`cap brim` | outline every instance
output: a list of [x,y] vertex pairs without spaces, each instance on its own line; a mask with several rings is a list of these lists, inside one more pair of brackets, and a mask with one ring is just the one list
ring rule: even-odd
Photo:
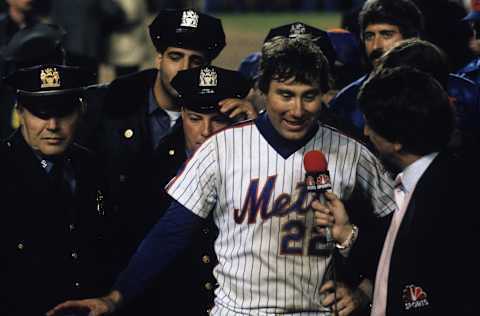
[[30,94],[18,94],[18,103],[30,111],[34,115],[43,119],[53,117],[63,117],[71,114],[74,110],[80,106],[80,102],[81,93],[75,93],[48,95],[39,95],[38,93],[34,95]]
[[85,89],[83,88],[74,88],[70,89],[55,90],[41,91],[30,91],[18,89],[16,94],[23,96],[39,97],[43,96],[46,97],[51,96],[74,95],[81,96],[81,92]]
[[468,14],[468,15],[463,18],[463,21],[476,21],[480,20],[480,12],[474,11],[473,11]]

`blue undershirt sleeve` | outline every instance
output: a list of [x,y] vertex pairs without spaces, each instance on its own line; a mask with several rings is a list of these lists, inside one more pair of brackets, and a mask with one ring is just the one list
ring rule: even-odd
[[203,219],[193,213],[175,200],[171,204],[162,218],[150,231],[140,245],[130,260],[128,266],[119,276],[112,290],[117,290],[122,294],[124,302],[127,302],[139,295],[159,273],[173,261],[177,255],[181,253],[190,243],[192,235],[201,225]]

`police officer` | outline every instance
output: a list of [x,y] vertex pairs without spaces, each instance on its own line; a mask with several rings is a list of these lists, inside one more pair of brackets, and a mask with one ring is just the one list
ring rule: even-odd
[[[164,188],[175,175],[189,156],[194,151],[212,134],[232,124],[234,120],[220,112],[219,101],[229,98],[243,98],[247,95],[250,88],[249,81],[243,77],[240,73],[212,66],[205,66],[181,71],[176,75],[171,83],[175,90],[179,93],[177,103],[181,108],[181,121],[179,127],[163,138],[152,157],[153,162],[150,169],[151,177],[147,179],[151,188],[155,188],[151,202],[152,207],[158,209],[155,213],[161,216],[171,203],[171,197],[165,192]],[[213,269],[217,262],[213,247],[214,241],[217,235],[217,230],[211,217],[200,228],[197,237],[187,250],[175,260],[168,270],[157,277],[153,285],[138,299],[127,305],[122,315],[150,314],[161,315],[208,315],[208,311],[213,305],[216,281],[213,275]]]
[[0,160],[1,176],[0,200],[2,204],[2,218],[0,222],[0,248],[3,252],[0,269],[2,283],[0,301],[2,315],[42,315],[51,305],[70,297],[82,297],[88,293],[103,293],[110,285],[111,280],[105,266],[103,243],[101,237],[103,217],[102,194],[96,178],[95,161],[89,151],[73,143],[75,131],[83,113],[82,88],[89,76],[77,68],[58,65],[41,65],[20,69],[6,78],[6,82],[16,88],[17,108],[21,126],[10,138],[0,143]]
[[[53,24],[37,23],[31,26],[28,26],[16,32],[6,46],[2,51],[0,63],[0,75],[3,77],[9,75],[17,69],[42,64],[64,64],[65,60],[65,54],[62,45],[62,41],[66,32],[58,26]],[[13,107],[15,103],[15,93],[12,88],[0,81],[0,102],[2,105],[0,108],[0,139],[7,138],[18,126],[18,121],[13,111]]]
[[[116,79],[110,84],[105,98],[100,130],[94,134],[97,149],[103,162],[108,188],[106,194],[106,200],[112,215],[112,235],[114,239],[112,246],[118,257],[118,272],[123,268],[141,240],[163,213],[157,202],[157,191],[162,187],[156,180],[152,172],[163,161],[156,159],[156,151],[163,151],[162,139],[173,130],[180,128],[180,108],[176,102],[176,92],[170,82],[178,71],[207,64],[219,55],[225,44],[225,37],[221,21],[211,16],[189,9],[187,10],[162,10],[149,26],[151,39],[157,50],[156,69],[150,69]],[[239,99],[229,99],[223,102],[222,110],[235,116],[234,107],[250,114],[254,112],[253,108],[245,108]]]

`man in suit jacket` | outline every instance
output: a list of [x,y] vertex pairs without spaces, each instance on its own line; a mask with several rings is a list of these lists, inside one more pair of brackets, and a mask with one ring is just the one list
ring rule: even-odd
[[[446,146],[450,140],[454,125],[453,112],[446,93],[441,84],[427,74],[407,67],[378,70],[362,87],[359,98],[366,124],[364,131],[378,151],[385,165],[397,173],[395,195],[398,209],[394,212],[386,226],[386,235],[378,264],[375,275],[372,316],[387,315],[473,315],[473,299],[468,287],[475,275],[473,268],[473,259],[463,260],[462,254],[470,254],[468,243],[474,240],[473,229],[474,223],[472,205],[476,205],[473,185],[469,186],[470,180],[477,180],[478,172],[466,157],[460,158],[448,152]],[[362,249],[360,239],[356,250]]]
[[76,68],[57,65],[40,65],[20,69],[7,78],[6,82],[16,88],[17,108],[21,124],[19,129],[8,139],[0,143],[0,200],[1,206],[0,235],[0,247],[2,254],[0,265],[0,278],[2,282],[0,293],[1,315],[43,315],[51,305],[73,296],[80,297],[92,293],[101,293],[108,289],[113,276],[110,275],[103,245],[102,232],[103,221],[102,194],[96,178],[95,161],[90,151],[73,143],[76,128],[83,112],[82,87],[88,76]]

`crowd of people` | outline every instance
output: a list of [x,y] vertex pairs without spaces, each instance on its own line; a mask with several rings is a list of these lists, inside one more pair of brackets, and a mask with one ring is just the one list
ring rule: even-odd
[[[0,264],[0,308],[3,316],[60,315],[360,315],[475,315],[476,260],[472,254],[476,233],[475,189],[480,170],[476,165],[480,135],[480,94],[477,80],[478,58],[472,57],[460,68],[445,49],[426,36],[427,16],[413,0],[366,0],[358,12],[358,36],[344,29],[321,30],[300,21],[275,27],[266,34],[261,51],[250,54],[235,70],[211,65],[229,42],[220,18],[194,9],[160,9],[144,33],[138,26],[147,7],[129,7],[129,1],[58,1],[56,9],[63,22],[45,23],[28,14],[31,1],[10,0],[8,13],[0,19],[0,32],[6,32],[2,39],[0,71],[3,77],[0,87],[2,138],[0,148],[2,219],[0,223],[0,246],[4,254]],[[138,34],[147,33],[156,50],[152,69],[143,70],[130,58],[139,42],[131,41],[118,29],[111,42],[124,42],[133,49],[116,51],[117,77],[109,83],[97,84],[94,46],[77,55],[78,37],[77,28],[75,18],[96,6],[111,26],[129,20]],[[480,19],[480,1],[472,0],[472,11],[461,18],[473,48]],[[71,18],[61,13],[67,5],[79,6]]]

